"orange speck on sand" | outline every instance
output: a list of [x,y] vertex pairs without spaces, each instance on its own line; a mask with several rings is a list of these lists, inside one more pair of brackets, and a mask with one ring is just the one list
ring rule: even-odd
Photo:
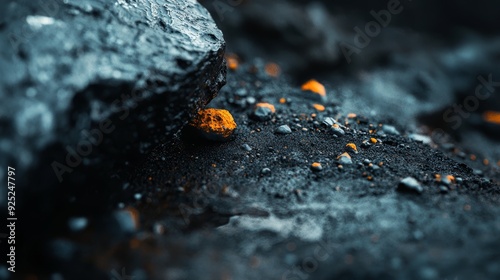
[[317,81],[313,79],[311,79],[302,85],[301,89],[304,91],[311,91],[315,93],[320,95],[320,96],[324,97],[326,96],[326,92],[325,88],[322,84]]
[[483,164],[487,166],[488,164],[489,166],[489,160],[487,159],[483,159]]
[[272,113],[275,113],[275,109],[274,105],[273,105],[269,103],[261,102],[262,103],[258,103],[254,106],[258,107],[262,107],[270,109]]
[[339,159],[342,157],[352,158],[351,157],[347,152],[345,152],[343,153],[336,158]]
[[200,110],[197,115],[190,123],[190,125],[200,130],[209,135],[215,136],[219,136],[225,138],[229,137],[233,132],[237,126],[230,112],[224,109],[219,109],[209,108]]
[[237,69],[239,65],[238,57],[237,56],[233,54],[230,54],[226,56],[227,67],[231,70],[233,70],[233,71]]
[[319,104],[313,104],[313,106],[317,111],[321,112],[325,111],[325,107],[323,105]]
[[273,77],[277,77],[280,75],[281,71],[280,67],[275,63],[267,63],[265,66],[265,71],[269,76]]
[[347,116],[347,118],[353,119],[351,118],[355,118],[358,116],[354,113],[349,113]]
[[283,104],[287,102],[286,98],[280,98],[279,101],[280,104]]
[[321,164],[318,162],[314,162],[314,164],[313,162],[311,166],[314,168],[321,168]]
[[346,145],[346,149],[347,148],[355,152],[357,152],[357,148],[355,144],[353,143],[349,143]]
[[374,144],[376,144],[378,142],[376,138],[370,138],[370,142]]
[[500,125],[500,112],[492,111],[487,111],[483,113],[483,119],[487,122]]
[[452,175],[447,175],[446,178],[451,182],[455,182],[455,177]]
[[471,160],[474,161],[478,158],[473,154],[471,154],[470,157]]
[[500,168],[500,159],[497,163],[497,167],[498,165]]

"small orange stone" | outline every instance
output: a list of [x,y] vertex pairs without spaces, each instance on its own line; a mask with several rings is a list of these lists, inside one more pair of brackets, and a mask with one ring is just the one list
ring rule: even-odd
[[351,150],[349,151],[353,151],[357,153],[358,152],[357,147],[354,143],[349,143],[346,145],[346,149]]
[[280,67],[275,63],[267,63],[265,66],[265,71],[269,76],[273,77],[277,77],[280,75],[281,71]]
[[237,56],[233,54],[230,54],[226,56],[226,59],[227,67],[231,70],[235,71],[239,66],[238,58]]
[[485,111],[483,115],[483,119],[487,122],[494,124],[496,124],[500,125],[500,112],[492,111]]
[[350,119],[355,118],[358,116],[354,113],[349,113],[347,116],[347,118],[352,118]]
[[446,178],[451,182],[455,182],[455,177],[452,175],[447,175]]
[[471,160],[474,161],[478,158],[473,154],[471,154],[470,157]]
[[378,142],[377,139],[373,138],[370,138],[370,142],[374,144],[376,144]]
[[262,107],[270,109],[272,113],[275,113],[275,109],[274,105],[273,105],[269,103],[261,102],[262,103],[258,103],[254,106],[258,107]]
[[487,166],[488,164],[489,166],[489,160],[487,159],[483,159],[483,164]]
[[313,104],[313,106],[317,111],[321,112],[325,111],[325,107],[323,105],[319,104]]
[[286,98],[280,98],[279,101],[279,103],[283,104],[287,102]]
[[320,95],[320,96],[324,97],[326,96],[326,92],[325,88],[322,84],[317,81],[313,79],[311,79],[302,85],[301,89],[304,91],[311,91],[315,93]]
[[230,112],[224,109],[219,109],[209,108],[200,110],[194,119],[190,123],[191,126],[197,129],[203,133],[207,138],[215,140],[220,140],[229,137],[233,132],[237,126]]
[[322,167],[321,163],[317,162],[315,162],[311,164],[311,170],[317,172],[322,171],[323,167]]

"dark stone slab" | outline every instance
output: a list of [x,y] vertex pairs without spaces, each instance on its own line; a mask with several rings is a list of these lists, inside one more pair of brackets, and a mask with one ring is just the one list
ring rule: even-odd
[[49,173],[60,181],[82,165],[97,166],[109,156],[126,159],[145,152],[153,145],[171,137],[185,124],[196,111],[210,101],[225,82],[224,41],[221,33],[206,10],[195,1],[163,1],[159,0],[123,1],[52,1],[6,1],[0,13],[0,88],[0,131],[2,138],[0,145],[0,166],[11,165],[22,171],[32,166],[36,172]]

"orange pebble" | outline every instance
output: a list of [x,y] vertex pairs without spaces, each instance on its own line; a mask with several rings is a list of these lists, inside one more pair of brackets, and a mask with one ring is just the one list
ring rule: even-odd
[[497,124],[500,125],[500,112],[492,111],[487,111],[483,113],[483,120],[485,120],[485,121],[493,124]]
[[302,85],[301,89],[304,91],[311,91],[315,93],[320,95],[320,96],[324,97],[326,96],[326,92],[325,88],[322,84],[317,81],[313,79],[311,79]]
[[280,67],[275,63],[267,63],[265,66],[265,71],[269,76],[273,77],[277,77],[280,75],[281,71]]
[[270,109],[272,113],[275,113],[275,109],[274,105],[273,105],[269,103],[261,102],[262,103],[258,103],[254,106],[258,107],[262,107]]
[[226,56],[226,59],[227,67],[231,70],[235,71],[239,66],[238,58],[237,56],[233,54],[230,54]]
[[236,128],[237,126],[230,112],[223,109],[218,109],[210,108],[208,109],[204,109],[199,111],[195,118],[190,122],[190,125],[195,128],[204,133],[207,138],[215,140],[219,140],[230,136]]
[[321,112],[325,111],[325,107],[323,105],[319,104],[313,104],[313,106],[317,111]]

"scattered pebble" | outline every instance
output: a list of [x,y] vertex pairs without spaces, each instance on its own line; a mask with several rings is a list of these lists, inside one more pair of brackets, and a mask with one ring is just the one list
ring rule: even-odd
[[213,140],[217,141],[226,140],[232,135],[237,126],[230,112],[224,109],[220,109],[208,108],[199,111],[196,117],[188,124],[199,132],[201,136],[209,140]]
[[230,54],[226,56],[227,67],[231,70],[234,71],[239,67],[238,57],[237,56],[233,54]]
[[387,134],[392,135],[400,135],[399,131],[393,126],[389,125],[383,125],[382,127],[382,131]]
[[273,77],[277,77],[281,74],[281,70],[279,66],[275,63],[267,63],[265,66],[265,71],[269,76]]
[[278,127],[275,132],[277,133],[275,134],[288,134],[292,133],[292,132],[289,126],[287,125],[282,125]]
[[304,91],[310,91],[315,93],[321,96],[326,96],[326,91],[324,86],[316,80],[312,79],[302,85],[301,89]]
[[271,169],[269,168],[264,168],[261,170],[261,174],[264,175],[269,175],[271,173]]
[[419,194],[423,192],[423,188],[420,184],[415,178],[411,177],[406,177],[400,181],[398,185],[397,190],[401,192],[417,193]]
[[254,119],[258,121],[267,121],[271,119],[272,118],[272,114],[275,113],[275,106],[269,103],[257,103],[255,106],[251,116]]
[[322,170],[323,170],[323,168],[321,164],[322,163],[316,162],[315,162],[311,164],[311,169],[314,171],[318,172]]
[[250,151],[253,149],[247,144],[243,144],[242,147],[245,151]]
[[376,144],[378,141],[377,139],[372,137],[371,139],[370,137],[370,141],[372,144]]
[[347,151],[350,152],[358,153],[357,146],[353,143],[348,143],[345,148],[346,148]]
[[350,155],[346,152],[337,157],[339,164],[344,165],[352,164],[353,163]]
[[449,192],[449,191],[448,187],[442,185],[441,187],[440,185],[440,192],[443,194],[445,194]]
[[420,142],[424,144],[430,144],[431,142],[431,138],[429,136],[418,134],[410,134],[409,137],[410,138],[418,142]]
[[332,124],[331,130],[333,134],[340,137],[341,136],[345,135],[345,131],[341,128],[340,127],[338,124],[334,124],[333,126]]
[[321,112],[325,111],[325,106],[316,103],[316,104],[311,105],[318,111]]
[[68,222],[69,229],[75,232],[80,231],[86,228],[88,222],[87,218],[83,217],[77,217],[73,218],[70,218]]
[[330,127],[334,125],[334,124],[338,124],[336,120],[335,119],[330,117],[326,117],[323,121],[322,123],[327,127]]

